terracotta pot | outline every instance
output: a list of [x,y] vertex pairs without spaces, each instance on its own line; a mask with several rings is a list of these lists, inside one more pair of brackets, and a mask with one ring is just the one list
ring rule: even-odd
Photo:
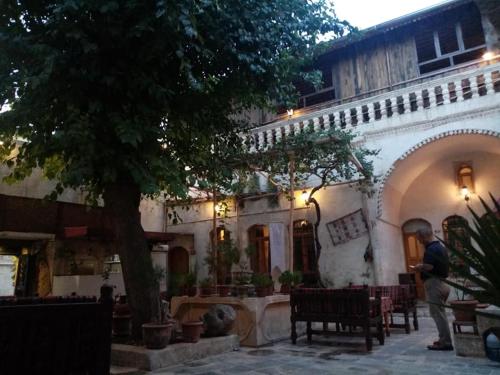
[[215,294],[216,294],[216,288],[214,287],[200,287],[200,297],[206,297],[211,296]]
[[291,287],[290,285],[282,284],[281,283],[280,292],[280,293],[285,294],[290,294]]
[[217,285],[217,290],[220,297],[225,297],[229,295],[230,295],[231,290],[231,286],[229,285]]
[[181,288],[181,295],[188,295],[186,296],[192,297],[196,296],[197,292],[197,287],[195,286],[191,287],[185,287]]
[[452,306],[454,317],[455,315],[455,320],[460,321],[475,321],[476,319],[475,309],[478,303],[478,300],[457,300],[455,301],[450,301],[450,305]]
[[130,335],[131,329],[131,315],[124,315],[126,314],[119,315],[115,314],[113,315],[112,326],[113,334],[114,336],[125,337]]
[[269,295],[270,295],[270,291],[269,287],[257,287],[255,288],[256,296],[259,297],[265,297]]
[[199,341],[201,333],[202,333],[203,329],[203,322],[199,321],[189,321],[182,324],[182,331],[183,337],[186,342],[195,343]]
[[149,349],[161,349],[165,348],[168,344],[169,340],[171,336],[172,324],[146,323],[142,325],[144,346]]
[[248,289],[249,289],[247,285],[239,285],[235,288],[237,288],[237,292],[239,297],[247,297],[248,295]]

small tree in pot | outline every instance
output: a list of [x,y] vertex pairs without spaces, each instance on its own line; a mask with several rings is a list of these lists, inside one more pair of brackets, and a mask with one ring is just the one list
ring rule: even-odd
[[300,271],[293,272],[288,270],[285,270],[280,276],[278,280],[281,284],[281,287],[280,292],[282,293],[289,294],[291,289],[301,283],[302,279],[302,275]]
[[164,268],[155,265],[153,276],[156,285],[158,302],[155,305],[159,307],[154,311],[153,318],[151,323],[146,323],[142,325],[143,337],[144,345],[149,349],[161,349],[167,346],[171,336],[171,332],[173,327],[171,322],[167,320],[167,309],[168,303],[161,300],[159,291],[160,285],[160,281],[165,278],[166,273]]
[[252,283],[255,287],[255,290],[257,297],[264,297],[270,295],[272,295],[273,291],[273,281],[271,277],[269,275],[265,274],[253,274],[252,277]]

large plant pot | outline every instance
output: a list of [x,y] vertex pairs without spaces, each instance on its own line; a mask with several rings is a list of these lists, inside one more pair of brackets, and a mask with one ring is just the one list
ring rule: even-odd
[[144,346],[149,349],[161,349],[165,348],[168,344],[171,336],[172,324],[169,323],[165,324],[150,323],[146,323],[142,325]]
[[236,288],[238,296],[241,298],[248,297],[249,292],[249,288],[248,285],[238,285]]
[[197,292],[197,287],[195,286],[191,287],[185,287],[181,289],[181,295],[186,295],[190,297],[192,297],[196,296]]
[[195,343],[199,341],[201,333],[202,333],[203,329],[203,322],[199,321],[187,321],[189,322],[184,322],[182,325],[182,331],[183,337],[185,342]]
[[217,291],[220,297],[227,297],[231,292],[231,286],[229,285],[217,285]]
[[268,296],[272,294],[272,287],[257,287],[256,286],[255,291],[257,297],[264,297]]
[[216,288],[214,287],[201,287],[199,288],[200,292],[200,297],[208,297],[216,294]]
[[131,315],[120,315],[114,314],[113,316],[112,325],[113,335],[119,337],[126,337],[130,335],[131,331]]
[[281,284],[280,291],[280,293],[285,294],[290,294],[291,289],[291,285]]
[[478,303],[478,300],[457,300],[455,301],[450,301],[450,305],[452,306],[453,313],[455,317],[455,320],[460,321],[467,321],[471,322],[476,320],[476,316],[475,309]]

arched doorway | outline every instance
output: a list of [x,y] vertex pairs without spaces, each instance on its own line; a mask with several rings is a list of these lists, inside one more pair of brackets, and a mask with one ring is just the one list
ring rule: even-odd
[[[425,248],[417,239],[416,232],[420,229],[427,229],[432,230],[431,224],[425,220],[417,218],[406,221],[402,227],[404,248],[405,250],[405,256],[407,272],[411,272],[410,267],[422,262]],[[418,298],[423,299],[425,295],[423,283],[418,272],[416,275],[416,286]]]
[[314,273],[316,268],[316,255],[314,245],[313,227],[311,223],[305,220],[298,220],[294,222],[293,238],[294,237],[294,271],[300,271],[304,274]]
[[189,272],[189,252],[184,248],[179,246],[175,247],[168,251],[168,279],[169,283],[168,287],[170,291],[175,295],[181,281]]
[[254,272],[264,274],[269,274],[271,269],[270,249],[269,234],[269,227],[266,225],[254,225],[248,229],[249,244],[252,249],[252,253],[250,257],[251,267]]

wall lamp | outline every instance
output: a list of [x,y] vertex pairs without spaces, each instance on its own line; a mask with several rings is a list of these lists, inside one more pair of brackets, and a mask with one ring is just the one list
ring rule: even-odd
[[470,194],[468,189],[467,186],[463,185],[461,188],[461,193],[465,201],[468,202],[470,199]]
[[309,194],[306,190],[302,191],[301,196],[301,197],[304,202],[306,206],[309,206],[310,202]]
[[292,117],[294,113],[294,109],[292,108],[288,109],[287,108],[287,113],[288,117]]

